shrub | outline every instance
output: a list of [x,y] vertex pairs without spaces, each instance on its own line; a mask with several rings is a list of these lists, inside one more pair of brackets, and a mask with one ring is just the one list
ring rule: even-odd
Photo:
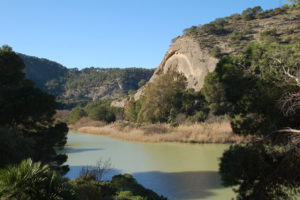
[[226,26],[228,23],[228,21],[222,18],[220,18],[208,24],[206,24],[201,27],[201,31],[209,34],[222,35],[224,35],[230,32],[229,30],[225,28],[225,24]]
[[259,14],[263,12],[263,9],[259,6],[252,8],[248,8],[242,12],[241,16],[242,18],[243,19],[248,21],[249,20],[255,19],[257,16]]
[[[156,200],[166,200],[166,198],[159,196],[154,192],[150,190],[145,188],[141,185],[129,174],[119,174],[121,175],[116,175],[112,178],[111,183],[111,184],[121,192],[128,191],[132,192],[131,193],[125,192],[126,193],[121,193],[121,195],[131,196],[131,198],[128,199],[131,200],[141,199]],[[134,198],[132,196],[139,196],[141,197],[136,197]]]
[[76,194],[74,188],[72,188],[67,179],[50,170],[50,168],[47,164],[43,166],[40,162],[33,163],[31,159],[23,160],[20,165],[16,166],[10,166],[0,171],[0,194],[1,198],[14,200],[36,200],[40,199],[55,200],[59,200],[63,199],[68,200],[73,200],[78,199]]
[[194,122],[203,122],[207,119],[208,113],[209,112],[199,111],[194,114],[196,115],[194,115],[190,117],[189,116],[189,121]]
[[220,58],[221,54],[221,49],[217,46],[216,46],[210,50],[210,55],[216,58]]
[[280,40],[280,38],[278,36],[276,29],[268,29],[270,30],[266,30],[260,33],[260,40],[268,43],[277,42],[281,41]]
[[88,115],[92,120],[104,121],[110,123],[110,122],[114,122],[116,119],[116,117],[113,111],[112,112],[112,108],[106,105],[99,105],[90,111]]
[[81,107],[77,107],[73,109],[72,110],[69,116],[68,122],[72,124],[73,124],[83,117],[85,117],[87,115],[85,111]]
[[146,80],[142,79],[138,82],[138,86],[140,87],[144,86],[147,82]]
[[138,114],[137,119],[140,122],[166,122],[169,118],[170,113],[171,109],[178,111],[181,107],[181,103],[180,99],[182,94],[186,87],[186,80],[185,76],[175,71],[171,71],[166,74],[161,75],[153,82],[148,84],[144,92],[144,96],[140,99],[141,103],[141,107]]

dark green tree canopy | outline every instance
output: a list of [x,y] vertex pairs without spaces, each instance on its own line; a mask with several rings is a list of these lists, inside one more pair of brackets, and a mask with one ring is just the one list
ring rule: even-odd
[[[12,163],[17,162],[29,156],[36,161],[41,161],[44,163],[48,163],[54,168],[60,170],[66,170],[67,166],[61,167],[61,166],[67,159],[66,155],[58,155],[54,148],[62,148],[66,142],[66,135],[68,131],[66,124],[62,123],[55,124],[53,117],[55,113],[56,103],[54,97],[46,93],[35,87],[31,81],[25,79],[25,75],[22,71],[24,68],[24,63],[14,51],[8,46],[3,46],[0,50],[0,127],[4,127],[1,131],[4,135],[14,133],[6,138],[16,137],[16,141],[20,141],[22,143],[17,143],[14,150],[16,155],[19,154],[19,159],[11,159]],[[22,148],[25,147],[30,147],[30,154],[24,155]],[[1,163],[4,159],[0,159],[0,165],[8,164],[7,162]],[[6,129],[7,133],[4,133]]]
[[[299,194],[300,180],[298,175],[300,162],[299,136],[300,132],[299,109],[300,95],[299,72],[300,61],[299,58],[300,47],[299,42],[292,44],[268,43],[264,41],[263,43],[253,43],[240,55],[230,55],[223,58],[219,63],[215,72],[209,75],[205,81],[204,94],[207,99],[210,106],[214,106],[215,110],[223,110],[223,104],[229,105],[229,109],[224,110],[231,116],[231,124],[234,132],[238,134],[251,134],[256,136],[253,140],[246,144],[241,144],[233,146],[222,155],[220,166],[220,172],[224,186],[236,187],[237,200],[250,200],[254,199],[265,200],[287,200],[292,199]],[[217,87],[222,95],[215,93]]]

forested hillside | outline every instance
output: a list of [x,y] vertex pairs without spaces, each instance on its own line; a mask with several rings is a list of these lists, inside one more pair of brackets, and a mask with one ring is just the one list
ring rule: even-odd
[[55,96],[59,100],[70,100],[74,101],[87,100],[87,101],[92,100],[106,99],[117,98],[128,93],[129,91],[138,89],[144,82],[149,80],[153,73],[154,69],[132,68],[98,68],[92,67],[79,70],[77,68],[69,69],[58,63],[49,60],[26,55],[22,54],[18,54],[25,63],[25,67],[24,71],[27,78],[31,80],[41,89]]

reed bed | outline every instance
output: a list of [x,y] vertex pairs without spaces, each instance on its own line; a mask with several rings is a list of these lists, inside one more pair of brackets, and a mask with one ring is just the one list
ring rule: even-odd
[[198,143],[239,143],[244,142],[249,139],[249,138],[233,134],[229,121],[206,123],[183,124],[176,127],[173,127],[168,124],[163,123],[149,124],[137,124],[124,121],[120,121],[110,124],[99,123],[93,122],[84,122],[79,122],[80,125],[76,124],[69,128],[78,132],[83,133],[99,135],[105,135],[116,138],[125,140],[143,142],[175,142]]

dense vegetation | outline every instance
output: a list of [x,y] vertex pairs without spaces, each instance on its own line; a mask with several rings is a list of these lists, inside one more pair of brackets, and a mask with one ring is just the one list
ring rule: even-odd
[[[299,92],[298,75],[300,42],[292,44],[264,43],[259,43],[251,44],[241,55],[235,56],[226,56],[219,61],[216,71],[206,77],[206,84],[204,88],[204,93],[215,113],[222,114],[227,113],[230,117],[233,130],[236,134],[241,134],[245,135],[249,134],[257,136],[256,140],[244,145],[235,145],[225,152],[221,160],[220,171],[224,185],[229,186],[239,186],[236,190],[238,194],[237,199],[292,199],[292,196],[299,193],[300,182],[296,175],[300,172],[298,167],[300,163],[298,132],[294,130],[299,128]],[[221,94],[216,94],[215,91],[222,91]],[[211,90],[214,86],[218,90]]]
[[[220,166],[220,172],[224,186],[236,186],[237,199],[241,200],[252,199],[268,200],[273,199],[291,199],[299,194],[300,181],[298,177],[300,160],[299,147],[299,101],[300,87],[299,83],[300,49],[300,40],[298,36],[299,29],[286,30],[284,34],[288,34],[294,39],[290,40],[284,40],[285,36],[275,29],[260,32],[260,42],[249,43],[246,48],[235,54],[224,55],[219,62],[215,71],[207,76],[202,91],[208,103],[211,113],[215,115],[229,115],[234,133],[245,135],[254,135],[255,137],[252,141],[246,144],[234,145],[222,155]],[[250,20],[259,15],[255,13],[254,17],[244,20]]]
[[24,70],[26,77],[34,82],[42,90],[55,96],[61,103],[61,108],[70,108],[73,104],[77,105],[84,101],[117,98],[127,94],[130,91],[136,90],[149,80],[154,71],[153,69],[133,68],[98,68],[92,67],[79,70],[75,68],[69,69],[55,62],[30,56],[19,54],[26,66]]
[[99,121],[110,123],[115,121],[118,119],[124,119],[123,109],[122,108],[112,107],[110,105],[111,101],[109,100],[102,101],[92,101],[88,103],[84,106],[78,106],[72,109],[67,118],[67,119],[62,120],[72,124],[76,123],[79,120],[84,117],[88,117],[90,120]]
[[148,84],[145,89],[143,95],[138,101],[130,100],[126,106],[124,110],[125,115],[128,120],[135,122],[148,122],[152,123],[157,122],[167,122],[176,124],[184,121],[188,118],[193,121],[204,121],[208,113],[208,110],[205,106],[206,102],[203,96],[200,92],[196,92],[192,89],[186,89],[186,78],[182,74],[172,71],[158,77],[155,81]]
[[69,168],[62,165],[66,160],[67,156],[63,154],[57,154],[55,149],[62,148],[66,142],[66,135],[68,131],[66,124],[62,123],[55,123],[53,117],[55,113],[56,105],[54,97],[46,93],[35,87],[31,81],[25,79],[25,75],[22,71],[24,67],[23,61],[18,56],[9,46],[3,46],[0,50],[0,125],[0,152],[1,156],[0,163],[0,167],[19,162],[25,158],[30,157],[35,161],[40,161],[43,163],[47,163],[54,169],[64,172]]
[[114,176],[111,181],[96,180],[97,175],[91,171],[88,172],[76,179],[70,181],[50,169],[49,165],[42,165],[40,162],[34,163],[29,159],[25,160],[17,166],[9,166],[6,168],[0,170],[0,197],[5,199],[16,200],[97,200],[165,200],[166,198],[159,196],[152,191],[145,188],[141,185],[129,174],[119,175]]

